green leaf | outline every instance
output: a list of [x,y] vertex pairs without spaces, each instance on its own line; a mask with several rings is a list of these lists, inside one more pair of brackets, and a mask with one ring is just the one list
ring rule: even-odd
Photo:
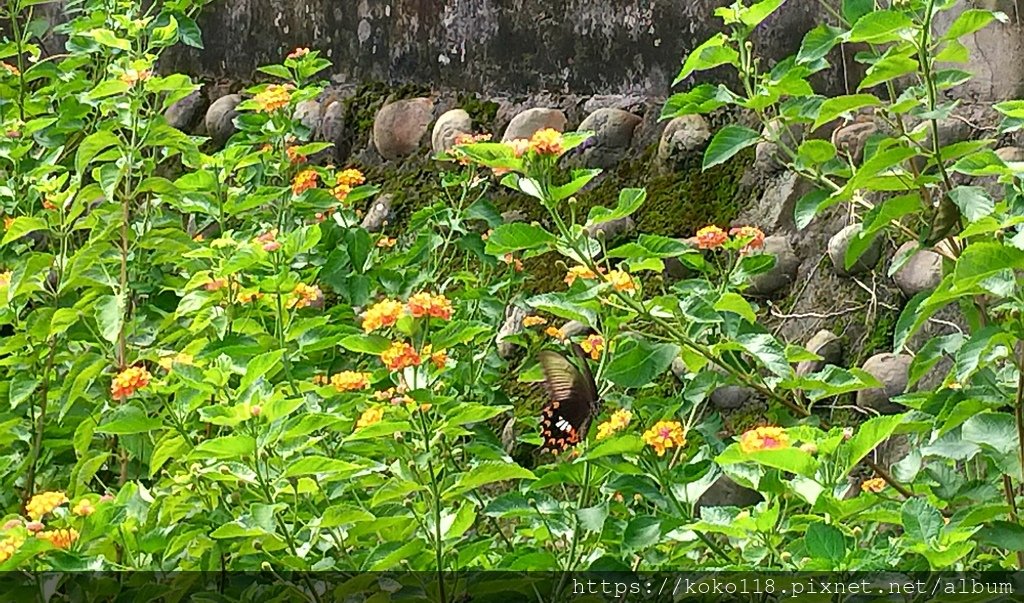
[[968,220],[974,222],[992,214],[995,209],[995,203],[984,188],[976,186],[959,186],[949,191],[949,196]]
[[459,407],[446,417],[446,423],[450,425],[460,425],[458,426],[483,422],[500,415],[512,409],[513,407],[504,405],[500,406],[468,402],[460,405]]
[[962,12],[951,25],[941,39],[946,40],[955,40],[963,36],[972,34],[988,26],[992,21],[996,19],[996,15],[993,11],[980,9],[967,9]]
[[996,242],[980,242],[969,245],[958,259],[954,268],[954,279],[955,287],[959,290],[966,290],[980,282],[1007,269],[1016,270],[1024,268],[1024,251]]
[[924,543],[930,543],[940,535],[943,524],[941,513],[924,498],[916,497],[908,500],[902,505],[901,515],[906,537],[912,541]]
[[8,394],[10,409],[13,410],[25,401],[29,399],[41,383],[41,379],[29,373],[23,372],[15,372],[8,383],[10,384]]
[[884,44],[901,40],[905,33],[914,29],[913,20],[902,12],[894,10],[881,10],[869,12],[858,19],[851,29],[848,41],[854,43]]
[[598,443],[585,454],[582,458],[586,460],[592,460],[609,456],[624,455],[631,455],[639,453],[643,448],[645,444],[641,438],[634,434],[624,434],[606,439]]
[[642,515],[632,519],[626,527],[623,533],[623,541],[622,545],[624,550],[632,552],[657,545],[661,540],[661,520],[656,517]]
[[316,475],[318,480],[338,479],[342,477],[347,477],[354,473],[363,470],[363,466],[346,461],[319,456],[308,456],[289,464],[282,477],[288,478],[311,475]]
[[518,251],[535,249],[549,245],[556,241],[556,237],[541,227],[523,223],[512,223],[500,226],[493,230],[486,243],[485,250],[487,254],[499,256]]
[[168,434],[157,443],[149,459],[149,474],[150,478],[154,477],[168,460],[181,456],[189,450],[189,445],[181,435],[172,432]]
[[197,460],[218,459],[229,459],[238,460],[245,456],[253,455],[256,451],[256,442],[251,436],[239,435],[231,435],[204,441],[195,447],[188,458]]
[[96,303],[96,313],[95,317],[99,328],[100,334],[107,342],[114,343],[117,341],[123,325],[125,310],[125,300],[123,295],[106,295],[97,299]]
[[889,438],[902,423],[907,420],[907,415],[893,415],[872,418],[857,427],[855,435],[841,444],[837,450],[837,459],[840,459],[840,476],[846,476],[869,454],[881,443]]
[[725,33],[719,33],[709,39],[694,50],[686,59],[680,72],[672,85],[677,85],[694,72],[709,69],[726,64],[738,65],[739,55],[736,50],[726,45],[730,41]]
[[750,303],[742,296],[734,292],[726,292],[714,303],[714,310],[721,312],[729,311],[742,317],[752,324],[757,322],[757,317]]
[[95,29],[88,32],[88,35],[102,45],[125,51],[131,51],[131,46],[129,41],[119,37],[112,31],[108,29]]
[[91,489],[88,486],[102,466],[104,465],[111,455],[109,452],[91,451],[80,458],[71,471],[72,496],[77,497]]
[[535,481],[536,477],[531,471],[512,463],[493,461],[487,461],[461,473],[456,483],[445,491],[441,497],[445,500],[451,500],[456,497],[487,484],[504,481],[526,479]]
[[798,200],[794,208],[794,219],[796,227],[801,230],[807,227],[821,211],[827,207],[829,203],[830,195],[827,191],[821,189],[817,189],[806,194]]
[[976,414],[963,423],[961,435],[964,440],[973,442],[983,449],[987,449],[1002,455],[1008,455],[1014,453],[1018,448],[1018,439],[1015,420],[1013,416],[1006,413],[987,412],[980,414]]
[[621,219],[629,216],[636,212],[642,205],[646,199],[647,194],[645,189],[639,189],[627,188],[620,192],[618,203],[614,209],[610,210],[604,207],[596,206],[591,209],[587,220],[586,227],[590,228],[596,225]]
[[14,219],[13,223],[7,228],[2,241],[0,241],[0,245],[5,245],[11,242],[19,239],[30,233],[49,229],[48,226],[43,218],[32,216],[22,216]]
[[477,515],[474,505],[466,501],[457,511],[445,528],[447,517],[442,516],[442,538],[445,540],[455,540],[460,538],[474,525]]
[[759,450],[749,453],[743,453],[737,444],[732,444],[714,459],[720,465],[727,465],[750,462],[792,473],[813,479],[818,467],[818,463],[812,455],[798,448],[791,447],[776,449]]
[[727,125],[717,132],[706,150],[703,165],[703,169],[705,170],[725,162],[744,149],[757,144],[761,138],[759,134],[753,130],[739,125]]
[[268,373],[282,360],[284,350],[274,350],[256,356],[249,360],[246,365],[246,371],[241,380],[238,391],[243,392]]
[[760,24],[780,7],[785,0],[763,0],[745,8],[740,10],[740,18],[741,22],[751,28],[753,28]]
[[977,532],[976,537],[981,544],[1011,551],[1024,551],[1024,527],[1017,523],[1013,522],[998,520],[1000,521],[994,521]]
[[919,65],[917,60],[901,55],[890,55],[882,58],[868,69],[864,78],[858,86],[858,91],[870,88],[917,71]]
[[792,368],[787,360],[784,347],[779,341],[769,334],[743,334],[736,337],[736,341],[757,361],[763,365],[774,374],[781,377],[787,377],[792,375]]
[[815,130],[823,125],[832,121],[842,115],[849,114],[866,107],[880,106],[881,102],[875,95],[869,94],[856,94],[833,97],[826,99],[821,105],[818,111],[818,115],[811,129]]
[[366,335],[350,335],[345,337],[339,341],[339,345],[346,350],[365,354],[378,355],[390,348],[391,344],[390,340],[379,335],[368,334]]
[[875,0],[842,0],[842,16],[848,23],[852,24],[857,22],[862,17],[875,9]]
[[552,201],[557,202],[568,198],[580,191],[584,187],[603,171],[599,169],[574,170],[572,180],[568,183],[564,185],[552,187],[549,192]]
[[821,523],[813,523],[808,527],[805,537],[807,551],[814,559],[824,559],[835,565],[842,561],[846,555],[846,540],[841,531],[835,527]]
[[821,164],[829,161],[836,157],[837,153],[836,147],[830,142],[821,140],[812,139],[804,142],[799,146],[798,151],[799,159],[808,165],[812,165]]
[[827,24],[821,24],[807,33],[804,38],[797,56],[797,63],[803,64],[812,63],[826,57],[837,44],[842,40],[843,30]]
[[908,301],[897,320],[894,336],[894,349],[899,350],[903,348],[909,339],[923,323],[929,313],[924,303],[931,297],[931,291],[923,291],[918,293]]
[[582,527],[589,532],[600,533],[603,529],[606,521],[609,515],[609,507],[607,501],[601,504],[593,507],[579,509],[576,513]]
[[271,65],[261,66],[257,69],[259,72],[279,78],[289,82],[293,79],[293,75],[290,69],[281,64]]
[[627,339],[618,346],[611,361],[608,365],[604,376],[610,381],[624,388],[638,388],[652,382],[667,370],[678,355],[680,350],[679,346],[673,344],[653,343],[640,339]]
[[636,242],[628,243],[609,251],[607,255],[612,258],[640,259],[649,257],[660,258],[678,257],[690,253],[697,253],[691,246],[679,240],[659,235],[641,234]]
[[123,405],[114,410],[106,421],[102,423],[96,428],[96,432],[100,433],[118,435],[128,435],[148,432],[162,428],[162,422],[158,419],[149,417],[143,410],[132,405]]
[[75,164],[76,169],[80,174],[84,174],[86,168],[98,154],[110,147],[115,146],[119,144],[119,138],[108,130],[100,130],[88,136],[80,143],[76,153]]
[[592,328],[596,328],[598,323],[596,304],[592,302],[587,303],[563,292],[537,295],[528,299],[526,304],[539,311],[546,312],[555,316],[569,320],[576,320]]

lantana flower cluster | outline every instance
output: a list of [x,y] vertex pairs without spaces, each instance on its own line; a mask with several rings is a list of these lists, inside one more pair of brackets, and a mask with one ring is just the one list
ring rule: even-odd
[[764,248],[765,234],[758,228],[751,226],[743,226],[731,228],[728,233],[723,229],[715,225],[710,225],[699,229],[691,240],[700,250],[714,250],[725,247],[731,242],[740,245],[740,252],[745,254]]
[[[26,541],[26,535],[31,535],[40,540],[48,541],[57,549],[69,549],[80,537],[80,532],[74,527],[47,527],[45,521],[61,507],[70,502],[66,494],[61,491],[44,491],[33,496],[25,506],[26,519],[20,517],[9,520],[0,527],[0,532],[6,533],[0,540],[0,563],[4,563],[13,557]],[[95,503],[89,498],[82,497],[73,507],[70,512],[71,516],[85,519],[97,511]],[[102,503],[113,500],[113,496],[105,495],[98,500]]]

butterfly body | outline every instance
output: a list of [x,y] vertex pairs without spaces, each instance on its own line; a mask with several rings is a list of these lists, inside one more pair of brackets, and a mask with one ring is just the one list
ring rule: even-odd
[[575,350],[583,366],[582,372],[570,361],[562,355],[552,351],[541,351],[538,356],[545,378],[544,382],[550,401],[542,408],[541,427],[544,450],[559,453],[581,442],[586,436],[593,419],[601,409],[596,383],[581,350]]

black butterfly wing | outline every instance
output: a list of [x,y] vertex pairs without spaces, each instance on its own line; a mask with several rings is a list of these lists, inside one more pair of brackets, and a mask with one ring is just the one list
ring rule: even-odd
[[555,453],[562,452],[582,441],[588,431],[590,424],[598,409],[598,399],[596,385],[589,371],[584,375],[566,357],[551,351],[541,351],[538,356],[545,378],[544,384],[550,400],[542,409],[541,426],[544,449]]

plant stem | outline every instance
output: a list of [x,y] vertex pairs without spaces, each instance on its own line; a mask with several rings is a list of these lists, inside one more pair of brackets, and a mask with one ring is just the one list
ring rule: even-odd
[[[1008,474],[1003,474],[1002,478],[1005,496],[1009,507],[1009,517],[1014,524],[1018,524],[1019,520],[1015,494],[1011,479]],[[1024,551],[1017,551],[1017,559],[1018,569],[1024,569]]]
[[1019,458],[1021,465],[1022,471],[1024,471],[1024,343],[1018,343],[1017,348],[1017,363],[1018,377],[1014,408],[1017,429]]
[[28,503],[34,494],[35,480],[38,462],[41,451],[41,446],[44,433],[47,414],[49,385],[55,359],[57,341],[56,337],[50,337],[45,367],[40,388],[39,414],[36,419],[35,430],[30,453],[30,459],[26,477],[26,486],[23,501],[23,505]]

